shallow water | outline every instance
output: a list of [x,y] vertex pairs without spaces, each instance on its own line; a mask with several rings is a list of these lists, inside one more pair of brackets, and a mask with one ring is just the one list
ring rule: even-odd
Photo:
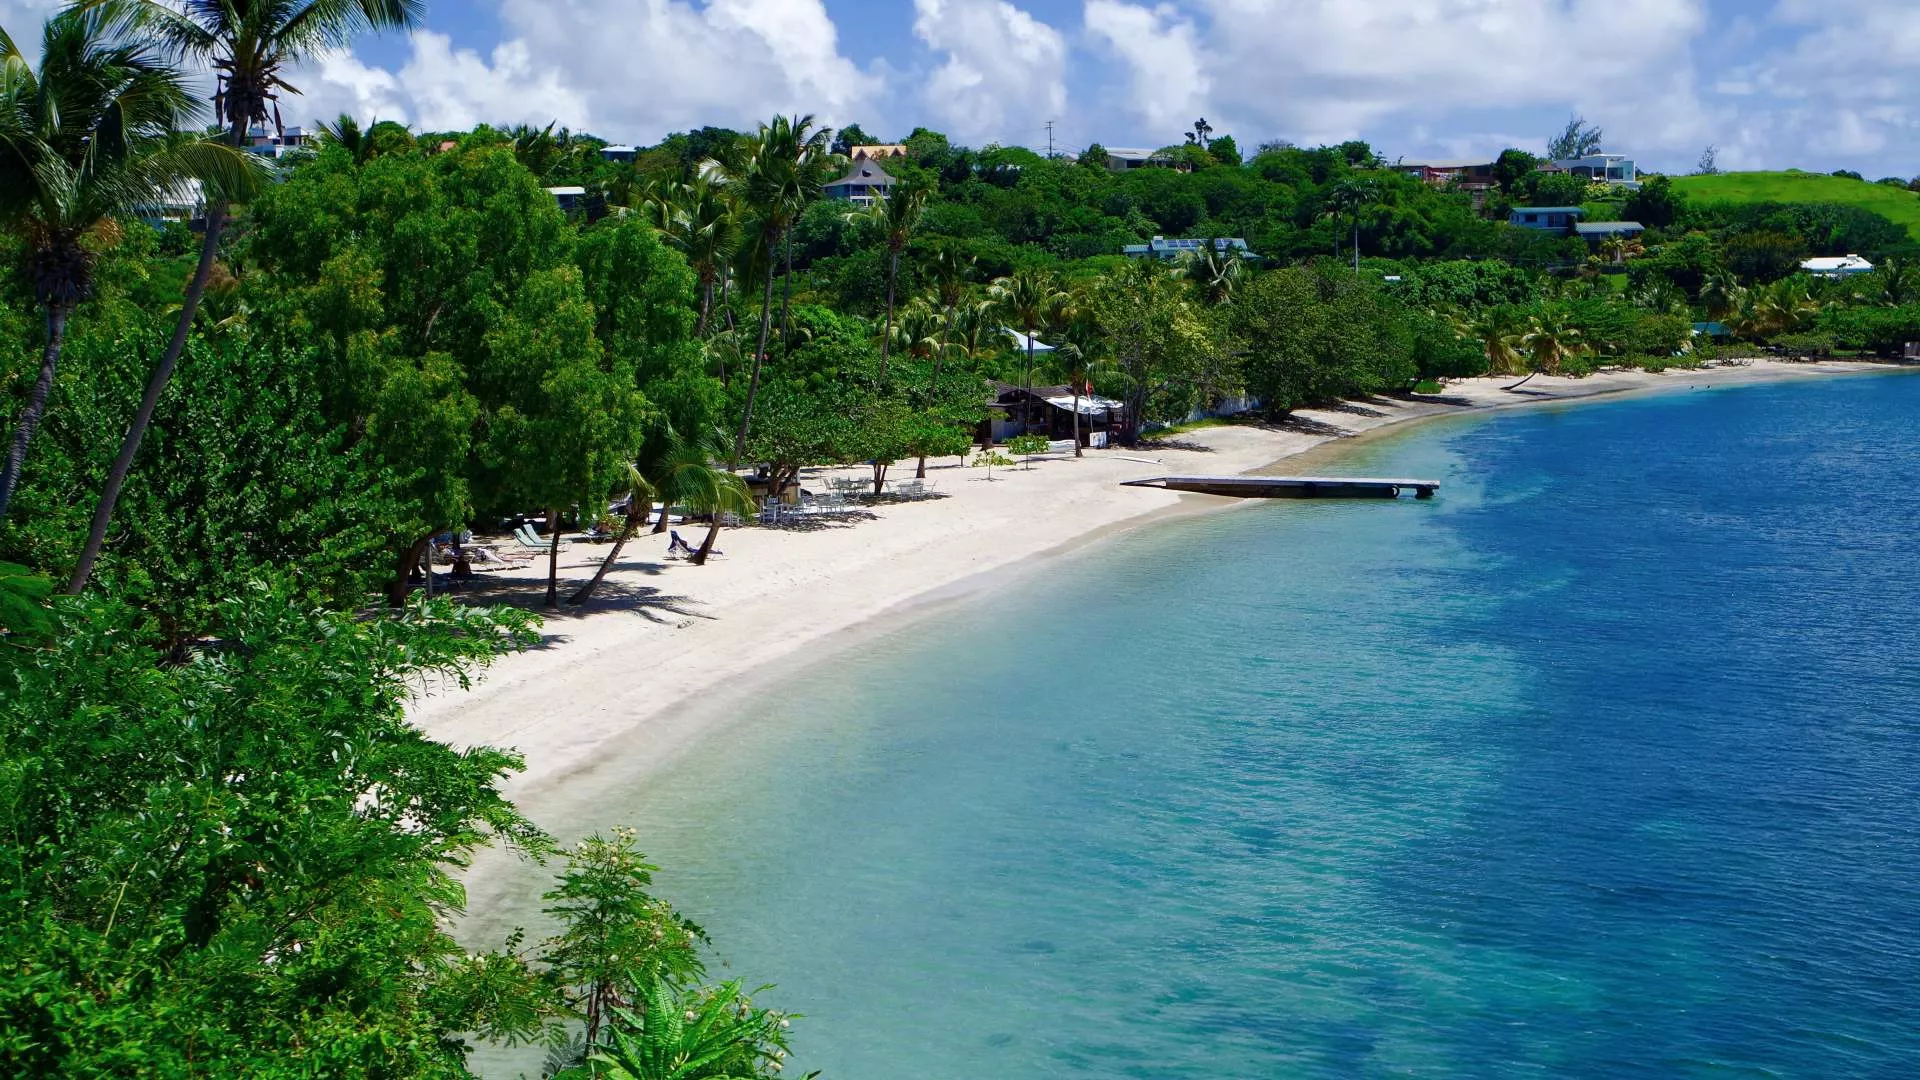
[[638,826],[664,892],[710,930],[737,976],[780,984],[768,999],[798,1010],[798,1065],[837,1080],[1062,1077],[1912,1076],[1920,1069],[1920,575],[1920,377],[1871,377],[1691,393],[1439,422],[1358,449],[1342,471],[1441,478],[1435,502],[1267,504],[1145,528],[840,651],[750,698],[747,717],[603,811]]

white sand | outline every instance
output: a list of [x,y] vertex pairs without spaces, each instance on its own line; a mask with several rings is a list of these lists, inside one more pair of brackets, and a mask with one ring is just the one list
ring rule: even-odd
[[[549,819],[542,810],[559,810],[561,782],[586,770],[614,770],[627,779],[645,773],[712,724],[712,711],[679,707],[724,687],[736,689],[768,665],[891,609],[993,583],[992,571],[1180,510],[1196,512],[1239,504],[1233,500],[1119,486],[1121,481],[1173,474],[1232,474],[1261,469],[1329,440],[1327,434],[1213,426],[1180,437],[1212,452],[1110,450],[1036,462],[1031,469],[972,469],[943,458],[928,473],[941,498],[872,508],[876,520],[807,532],[761,528],[726,530],[717,546],[727,554],[702,568],[664,560],[666,537],[643,534],[630,543],[588,612],[552,615],[545,628],[549,647],[505,658],[471,689],[430,693],[416,703],[411,714],[429,735],[455,744],[512,747],[526,755],[526,770],[508,783],[508,792],[533,819],[564,835],[572,823]],[[1651,389],[1681,390],[1884,368],[1873,364],[1757,362],[1702,371],[1608,372],[1577,380],[1537,376],[1518,393],[1503,391],[1511,378],[1467,380],[1450,384],[1443,396],[1454,404],[1371,402],[1354,411],[1301,410],[1296,416],[1356,433],[1428,416]],[[562,595],[589,576],[608,548],[576,543],[561,558]],[[511,581],[515,601],[538,604],[547,563],[543,559],[526,570],[482,575],[489,586]],[[864,469],[810,471],[802,482],[816,490],[823,475],[865,475]],[[891,475],[911,477],[911,462]],[[682,530],[697,545],[700,529]]]

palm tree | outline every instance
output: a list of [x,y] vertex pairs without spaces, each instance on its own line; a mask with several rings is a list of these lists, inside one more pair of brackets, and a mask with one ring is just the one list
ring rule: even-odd
[[635,466],[628,465],[622,485],[626,488],[627,506],[621,531],[611,548],[591,579],[572,594],[567,601],[570,606],[585,604],[617,560],[622,549],[648,517],[651,511],[654,488]]
[[1875,301],[1890,306],[1899,306],[1910,302],[1920,291],[1920,272],[1911,260],[1900,260],[1890,257],[1883,261],[1875,276],[1880,289]]
[[342,112],[332,124],[323,122],[318,125],[320,142],[325,145],[339,146],[348,153],[356,166],[364,165],[376,155],[375,132],[383,125],[377,118],[363,130],[354,117]]
[[[1362,211],[1378,202],[1380,195],[1379,185],[1372,180],[1346,179],[1333,186],[1326,199],[1326,215],[1337,223],[1342,215],[1351,219],[1352,228],[1354,268],[1357,275],[1360,269],[1359,231]],[[1337,233],[1336,227],[1335,255],[1338,256]]]
[[1700,297],[1710,318],[1717,321],[1723,320],[1741,308],[1746,291],[1734,276],[1721,270],[1706,275],[1701,286]]
[[1557,374],[1566,359],[1587,352],[1587,346],[1579,329],[1571,325],[1564,314],[1554,313],[1534,318],[1518,343],[1528,358],[1529,373],[1518,382],[1502,389],[1515,390],[1538,373]]
[[898,266],[901,253],[908,245],[928,200],[930,190],[924,185],[913,181],[901,185],[890,194],[875,200],[864,210],[845,215],[850,220],[866,220],[880,229],[888,254],[885,325],[883,331],[879,375],[881,382],[885,383],[892,335]]
[[[145,30],[163,48],[183,59],[202,62],[218,72],[213,100],[216,120],[235,149],[243,148],[249,125],[279,120],[278,93],[299,93],[281,77],[285,68],[346,46],[363,31],[412,28],[424,17],[424,0],[81,0],[80,10],[108,10]],[[183,350],[215,261],[231,198],[245,198],[247,190],[216,185],[207,213],[202,248],[173,336],[153,372],[108,477],[68,591],[76,594],[84,589],[105,538],[117,500],[156,407]]]
[[1039,332],[1049,325],[1065,297],[1051,274],[1038,268],[1020,268],[1012,275],[997,279],[990,288],[990,294],[1007,320],[1017,325],[1026,337],[1025,389],[1031,394],[1034,350],[1034,343]]
[[734,514],[744,518],[752,518],[756,507],[747,483],[731,469],[712,468],[703,450],[699,469],[690,468],[675,480],[685,486],[669,490],[678,491],[675,501],[695,515],[711,515],[712,523],[704,540],[690,561],[694,565],[704,565],[711,553],[719,532],[723,515]]
[[206,141],[179,139],[175,133],[200,110],[184,75],[148,44],[122,40],[117,22],[102,12],[68,10],[45,23],[38,70],[31,67],[11,37],[0,28],[0,222],[24,235],[29,253],[24,270],[36,301],[44,310],[47,335],[38,376],[16,425],[4,467],[0,467],[0,519],[4,517],[22,473],[29,445],[42,420],[63,347],[67,321],[76,306],[91,294],[94,257],[89,242],[109,242],[118,233],[115,217],[192,192],[196,185],[240,184],[252,166],[241,155]]
[[739,216],[726,188],[705,175],[697,175],[690,183],[662,185],[649,192],[647,204],[654,222],[670,244],[684,254],[700,285],[701,303],[696,325],[696,337],[705,337],[717,285],[740,245]]
[[1751,336],[1766,337],[1798,331],[1821,312],[1821,307],[1812,297],[1803,281],[1796,278],[1785,278],[1756,291],[1752,296],[1750,306],[1745,311],[1746,330]]
[[[891,325],[888,332],[890,341],[912,359],[930,362],[934,372],[930,380],[926,401],[928,408],[937,408],[939,379],[938,370],[942,356],[950,347],[945,322],[931,299],[922,298],[909,303],[901,312],[898,321]],[[918,456],[916,478],[925,479],[926,454]]]
[[1243,260],[1235,251],[1225,248],[1215,240],[1209,239],[1200,247],[1182,253],[1178,263],[1178,274],[1192,283],[1203,304],[1210,307],[1229,302],[1243,272]]
[[1519,330],[1510,314],[1500,309],[1490,308],[1481,311],[1471,318],[1457,321],[1454,328],[1462,336],[1479,344],[1488,362],[1488,373],[1498,375],[1518,374],[1523,360],[1515,344],[1524,332]]
[[1608,262],[1616,266],[1623,265],[1628,261],[1645,253],[1645,246],[1638,238],[1626,236],[1612,236],[1600,244],[1600,254]]
[[[821,161],[827,158],[827,131],[816,126],[813,116],[777,117],[728,153],[730,159],[717,162],[718,174],[737,190],[739,202],[752,223],[742,255],[763,277],[762,314],[746,399],[729,467],[736,467],[744,454],[771,326],[774,268],[800,214],[825,183]],[[789,300],[791,262],[787,265]]]

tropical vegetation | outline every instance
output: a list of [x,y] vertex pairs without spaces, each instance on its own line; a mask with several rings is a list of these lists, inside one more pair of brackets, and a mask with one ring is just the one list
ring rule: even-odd
[[[789,1019],[739,982],[710,980],[711,943],[658,895],[634,834],[618,831],[563,849],[500,794],[520,759],[501,749],[441,745],[406,722],[408,689],[427,677],[460,682],[537,637],[535,615],[606,600],[621,554],[676,513],[708,525],[690,563],[705,564],[725,526],[757,510],[745,468],[778,492],[815,466],[862,466],[879,496],[893,468],[968,455],[998,394],[1065,391],[1078,448],[1088,395],[1116,403],[1121,442],[1249,398],[1268,416],[1352,396],[1404,394],[1458,377],[1580,375],[1602,365],[1694,365],[1722,349],[1891,354],[1920,339],[1920,255],[1893,185],[1848,179],[1736,201],[1694,177],[1623,191],[1540,172],[1522,150],[1501,154],[1490,191],[1428,186],[1363,144],[1241,146],[1202,121],[1173,137],[1151,167],[1115,173],[1099,147],[1059,158],[910,131],[894,194],[860,207],[822,197],[866,133],[785,115],[743,132],[701,127],[611,161],[597,137],[552,126],[421,132],[371,117],[333,119],[316,143],[273,161],[249,152],[253,133],[277,130],[299,65],[360,35],[418,24],[412,0],[90,0],[57,12],[38,31],[37,60],[0,35],[0,411],[7,456],[0,482],[0,850],[0,1065],[10,1075],[462,1076],[475,1041],[540,1045],[555,1076],[769,1077],[786,1062]],[[553,936],[460,944],[448,932],[464,901],[459,871],[489,843],[551,864]],[[545,587],[522,608],[432,598],[435,538],[537,528]],[[1597,246],[1506,224],[1510,207],[1558,200],[1646,225],[1643,236]],[[557,554],[569,525],[612,541],[590,581],[562,591]],[[1877,263],[1874,273],[1830,281],[1800,272],[1808,256],[1852,253]],[[1195,241],[1177,261],[1121,254],[1157,236]],[[987,438],[970,460],[987,474],[1013,461]],[[585,187],[581,206],[564,211],[546,187]],[[1590,150],[1599,134],[1575,122],[1561,137]],[[1004,450],[1045,450],[1032,434]]]

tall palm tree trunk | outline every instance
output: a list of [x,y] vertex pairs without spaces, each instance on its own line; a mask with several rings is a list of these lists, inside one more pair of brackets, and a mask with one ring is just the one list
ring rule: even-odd
[[783,270],[782,274],[783,286],[783,295],[781,311],[781,323],[783,356],[789,355],[791,350],[790,327],[790,314],[792,287],[791,226],[783,231]]
[[[744,456],[756,396],[771,324],[773,285],[773,274],[770,266],[764,289],[762,315],[757,347],[753,360],[748,390],[741,421],[728,468],[730,472],[737,469],[740,461]],[[694,565],[704,565],[720,530],[720,517],[716,512],[701,546],[690,561]]]
[[669,514],[672,500],[666,493],[662,493],[662,505],[656,522],[651,530],[651,534],[656,535],[666,532],[669,527]]
[[1356,213],[1353,224],[1353,250],[1354,268],[1356,275],[1360,272],[1360,259],[1359,236],[1360,224]]
[[551,507],[548,511],[548,524],[550,531],[549,564],[549,573],[545,605],[549,610],[559,607],[557,589],[557,572],[558,554],[561,532],[559,520],[559,510]]
[[713,299],[713,282],[711,273],[702,273],[701,278],[701,303],[696,324],[696,338],[704,338],[708,322]]
[[[104,542],[118,498],[150,423],[159,398],[166,388],[187,341],[215,261],[228,212],[227,202],[218,199],[209,207],[199,261],[184,298],[178,321],[165,353],[153,371],[135,415],[124,436],[120,450],[110,470],[81,555],[67,587],[68,594],[77,595],[85,589]],[[227,135],[232,146],[244,151],[247,120],[237,115],[231,119]]]
[[[590,580],[569,596],[567,603],[571,606],[583,605],[598,587],[618,558],[623,548],[650,515],[651,501],[635,497],[630,499],[622,530],[608,553]],[[662,517],[664,527],[664,511]]]
[[65,330],[71,306],[61,301],[47,304],[46,315],[47,339],[39,372],[28,401],[17,423],[12,443],[4,467],[0,469],[0,521],[4,519],[22,473],[29,445],[43,418],[63,346]]
[[895,302],[895,290],[899,252],[895,250],[890,253],[887,283],[885,329],[883,334],[879,373],[880,381],[884,384],[887,371]]

